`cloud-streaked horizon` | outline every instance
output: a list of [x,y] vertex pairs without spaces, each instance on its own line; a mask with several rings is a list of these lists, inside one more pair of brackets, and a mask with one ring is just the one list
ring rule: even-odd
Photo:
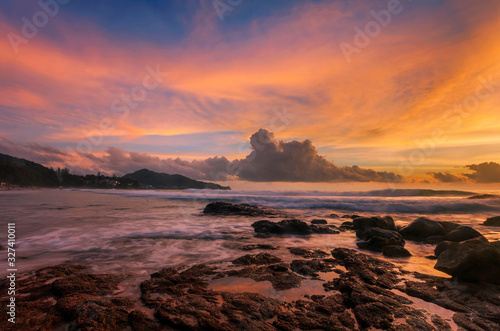
[[391,172],[383,172],[352,166],[345,166],[339,167],[320,156],[310,140],[300,141],[295,140],[288,142],[275,139],[274,133],[264,129],[260,129],[250,137],[252,152],[243,159],[230,160],[223,156],[216,156],[205,159],[188,161],[180,158],[172,158],[164,159],[144,153],[131,152],[114,147],[108,147],[105,153],[100,156],[88,152],[81,155],[90,162],[85,168],[71,166],[65,163],[61,156],[73,158],[57,148],[30,143],[18,146],[4,138],[0,138],[0,152],[30,160],[30,156],[34,155],[36,160],[46,165],[55,164],[75,170],[81,174],[100,171],[109,175],[113,174],[122,175],[146,168],[155,171],[173,174],[180,174],[195,179],[201,179],[215,181],[223,181],[236,179],[257,182],[266,182],[270,181],[283,182],[384,182],[395,183],[404,181],[402,177]]
[[[461,0],[401,2],[403,8],[348,64],[338,45],[343,42],[353,43],[356,27],[362,27],[373,18],[369,12],[386,10],[388,1],[275,1],[244,1],[221,22],[210,1],[171,1],[162,4],[150,1],[125,5],[114,0],[99,4],[73,1],[61,7],[59,13],[15,54],[7,38],[0,39],[0,122],[0,136],[24,144],[35,141],[39,146],[56,146],[67,153],[67,146],[76,151],[79,145],[92,145],[80,151],[102,156],[112,147],[140,154],[153,154],[162,159],[206,160],[212,155],[224,155],[231,159],[244,159],[251,148],[236,148],[260,127],[279,127],[279,139],[314,142],[324,159],[340,167],[357,164],[361,167],[398,173],[401,160],[411,159],[412,153],[441,132],[432,152],[413,166],[417,177],[449,167],[500,159],[499,140],[500,64],[499,21],[497,15],[500,3],[490,0],[480,3]],[[30,18],[40,7],[34,3],[7,1],[0,4],[0,31],[20,33],[23,15]],[[128,104],[124,96],[131,95],[149,73],[148,68],[158,69],[161,82],[139,101]],[[180,148],[160,148],[147,137],[181,137],[187,137]],[[273,111],[285,107],[292,116],[283,121]],[[196,144],[203,135],[212,143]],[[85,157],[80,163],[91,162]]]

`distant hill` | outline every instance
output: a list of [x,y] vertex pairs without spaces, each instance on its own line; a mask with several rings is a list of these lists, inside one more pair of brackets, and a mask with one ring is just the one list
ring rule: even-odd
[[135,189],[140,187],[139,183],[130,179],[113,176],[112,177],[100,175],[85,175],[85,176],[70,174],[68,168],[55,170],[31,161],[14,157],[0,153],[0,186],[9,188],[17,186],[22,187],[74,187],[97,188],[114,188]]
[[230,190],[230,187],[226,187],[213,183],[204,182],[191,179],[181,175],[171,175],[163,173],[159,173],[146,169],[142,169],[122,177],[136,180],[144,187],[150,186],[151,188],[158,189],[187,189],[191,188],[196,189],[207,189]]
[[39,164],[23,159],[18,158],[3,154],[0,153],[0,181],[4,183],[12,185],[27,186],[55,187],[59,186],[59,181],[56,172]]

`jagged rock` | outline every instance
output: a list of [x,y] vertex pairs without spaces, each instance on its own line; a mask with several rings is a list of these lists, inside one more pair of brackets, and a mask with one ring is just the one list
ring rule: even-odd
[[242,265],[254,265],[273,264],[278,263],[283,261],[279,258],[275,256],[268,253],[260,253],[256,255],[245,255],[232,261],[233,264]]
[[424,217],[420,217],[401,229],[400,229],[399,233],[406,239],[417,241],[425,241],[428,237],[435,236],[445,236],[446,232],[443,226],[438,222],[429,219]]
[[395,231],[396,229],[394,221],[391,216],[385,216],[383,217],[377,216],[375,217],[360,217],[353,219],[353,228],[356,230],[366,227],[372,227],[384,229],[391,230]]
[[387,239],[392,239],[392,238],[400,242],[403,246],[405,242],[402,236],[398,232],[391,230],[387,230],[379,228],[369,227],[365,227],[356,231],[356,236],[363,240],[368,240],[372,238],[373,237],[379,237]]
[[483,225],[488,226],[500,226],[500,216],[495,216],[497,217],[493,217],[489,218],[484,222],[483,221]]
[[476,230],[469,226],[459,226],[454,230],[450,232],[445,236],[445,240],[455,242],[459,242],[471,239],[482,236],[482,234]]
[[318,258],[327,256],[331,254],[329,254],[321,250],[317,250],[301,248],[297,247],[290,247],[288,249],[291,254],[305,257],[310,258]]
[[311,260],[294,260],[290,265],[291,270],[295,272],[306,276],[310,276],[317,277],[319,272],[325,272],[332,271],[333,267],[337,265],[333,259],[326,260],[316,259]]
[[242,250],[246,250],[246,251],[259,249],[268,250],[276,250],[280,247],[274,245],[268,244],[249,244],[241,247]]
[[276,216],[280,214],[277,211],[262,207],[245,204],[236,204],[225,202],[219,202],[210,202],[204,209],[202,213],[212,215],[232,215],[255,216]]
[[474,281],[487,282],[496,284],[500,284],[500,251],[493,245],[481,239],[477,238],[458,243],[454,242],[449,244],[446,250],[439,253],[438,260],[434,268],[451,275],[461,280],[468,281]]
[[369,240],[365,241],[360,241],[356,242],[356,244],[359,248],[364,249],[375,251],[382,252],[386,246],[391,245],[402,246],[401,242],[398,240],[394,238],[389,239],[376,236],[369,238]]
[[393,257],[408,257],[413,255],[407,250],[403,247],[398,245],[386,245],[383,250],[383,254],[384,256]]
[[310,226],[313,233],[324,234],[336,234],[341,233],[335,225],[314,225],[314,224]]

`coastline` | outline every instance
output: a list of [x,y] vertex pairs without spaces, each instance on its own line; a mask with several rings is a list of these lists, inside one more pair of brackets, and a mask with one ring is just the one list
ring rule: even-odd
[[[37,241],[56,243],[70,254],[63,264],[50,263],[30,269],[28,260],[39,259],[47,255],[36,246],[29,253],[27,245],[19,250],[30,258],[18,262],[27,268],[18,274],[17,325],[30,329],[33,324],[46,329],[68,328],[85,329],[179,330],[183,329],[272,330],[317,329],[353,330],[374,328],[396,330],[412,329],[439,330],[472,329],[471,325],[481,325],[483,330],[495,330],[500,325],[493,312],[500,307],[498,300],[499,286],[485,282],[473,282],[425,271],[417,261],[436,264],[437,255],[432,258],[438,237],[416,241],[406,238],[399,245],[417,256],[410,257],[382,256],[385,246],[398,246],[398,241],[370,243],[370,234],[398,236],[411,222],[400,223],[387,216],[370,216],[374,213],[339,214],[311,209],[277,210],[267,207],[218,202],[206,205],[199,202],[159,198],[151,193],[135,196],[85,192],[51,190],[25,200],[25,207],[53,217],[55,234],[46,227],[47,237],[42,241],[37,232],[31,234]],[[74,236],[76,227],[81,231],[82,239],[78,241],[61,232],[61,226],[67,225]],[[443,216],[433,223],[448,226],[447,235],[457,229]],[[112,232],[99,232],[97,224],[107,224],[110,219],[115,221]],[[120,257],[107,266],[106,261],[117,257],[110,245],[124,242],[126,246],[114,246]],[[128,230],[122,233],[116,221],[124,219]],[[22,228],[24,217],[18,216],[18,224],[26,242],[27,235]],[[136,247],[151,243],[141,254]],[[88,240],[97,237],[100,246],[95,246]],[[141,260],[156,260],[155,264],[140,264]],[[0,287],[4,291],[8,282],[2,280]],[[10,215],[16,215],[17,209],[11,208]],[[140,210],[136,218],[126,221]],[[107,326],[98,321],[106,321],[112,323]],[[186,257],[173,260],[177,254]],[[475,226],[476,230],[492,229]],[[40,224],[47,226],[46,220],[42,219]],[[168,252],[167,259],[158,260]],[[489,239],[499,240],[496,234]]]

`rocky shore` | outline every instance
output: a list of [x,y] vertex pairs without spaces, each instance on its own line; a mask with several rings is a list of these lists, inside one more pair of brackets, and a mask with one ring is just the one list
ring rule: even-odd
[[[44,268],[19,275],[16,299],[16,325],[7,322],[7,315],[1,314],[0,323],[5,330],[367,330],[373,329],[396,330],[500,330],[500,242],[490,242],[476,229],[449,222],[438,222],[425,218],[419,218],[399,229],[391,217],[361,217],[354,215],[337,227],[327,220],[317,219],[307,222],[295,219],[283,219],[276,221],[251,219],[257,217],[278,217],[279,212],[254,206],[219,203],[205,208],[207,217],[241,214],[248,217],[257,238],[268,238],[269,243],[242,244],[234,249],[241,250],[241,256],[231,261],[165,268],[153,273],[145,279],[131,282],[129,275],[97,274],[84,265],[64,264]],[[273,237],[332,235],[332,242],[339,232],[351,232],[360,249],[381,252],[387,258],[383,260],[355,250],[339,247],[328,251],[322,248],[289,247],[284,255],[275,253],[279,248],[273,241]],[[448,273],[451,277],[440,277],[407,271],[386,259],[411,255],[405,246],[408,241],[435,245],[436,269]],[[5,293],[9,283],[4,279],[0,283],[0,293]],[[2,296],[0,304],[6,306],[8,298]]]

